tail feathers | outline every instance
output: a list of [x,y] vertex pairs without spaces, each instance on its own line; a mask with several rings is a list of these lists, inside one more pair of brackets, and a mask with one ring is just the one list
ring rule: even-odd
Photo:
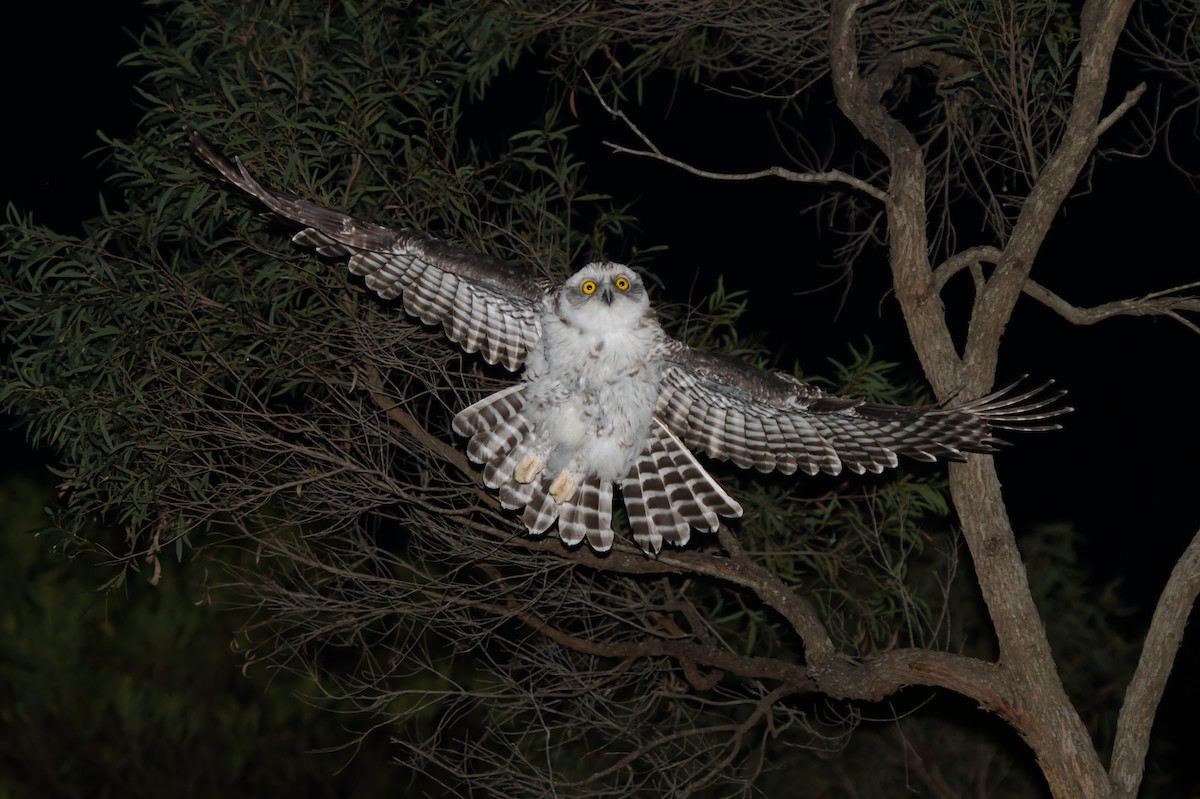
[[524,509],[523,521],[531,535],[539,535],[544,534],[559,516],[560,507],[550,495],[544,481],[540,478],[526,485],[531,487],[530,498]]
[[[522,520],[531,535],[543,535],[558,521],[558,535],[565,544],[575,547],[585,541],[597,552],[607,552],[612,545],[613,482],[585,474],[572,499],[559,504],[549,493],[552,475],[537,473],[529,483],[516,480],[517,466],[536,448],[539,439],[524,415],[523,383],[487,397],[457,414],[452,427],[458,434],[471,436],[466,451],[472,461],[483,464],[483,483],[498,491],[501,504],[508,509],[523,509]],[[647,554],[658,554],[664,541],[677,546],[687,545],[693,528],[705,531],[717,530],[721,516],[739,517],[743,510],[704,469],[681,441],[657,417],[652,424],[649,444],[624,479],[620,482],[634,538]]]
[[605,552],[611,548],[614,534],[611,528],[613,492],[612,482],[590,475],[579,487],[574,497],[559,507],[559,538],[569,546],[579,545],[586,537],[590,546],[597,552]]
[[689,526],[672,509],[667,501],[664,484],[655,467],[654,453],[649,450],[635,463],[631,474],[622,484],[622,492],[633,536],[635,540],[647,554],[658,555],[664,539],[680,546],[690,539]]
[[510,510],[527,507],[532,501],[539,486],[537,482],[525,483],[520,483],[510,478],[508,481],[498,486],[501,505]]
[[715,531],[719,524],[719,516],[736,517],[741,516],[742,508],[703,468],[692,454],[662,422],[655,418],[652,424],[650,442],[622,483],[622,491],[634,538],[647,554],[658,554],[664,541],[681,547],[689,541],[692,527],[705,531]]
[[613,483],[593,476],[585,479],[571,499],[562,503],[556,502],[549,492],[549,481],[540,476],[534,481],[525,485],[512,481],[501,489],[502,502],[506,491],[512,491],[517,500],[524,500],[523,522],[531,535],[545,534],[557,519],[559,537],[567,546],[577,546],[586,539],[590,547],[597,552],[607,552],[611,547],[615,536],[611,528],[613,497]]
[[513,476],[517,466],[532,446],[532,440],[524,439],[503,455],[486,463],[483,471],[484,481],[488,487],[499,490],[500,501],[503,507],[511,510],[525,507],[532,501],[542,479],[540,474],[533,482],[524,483],[516,480]]
[[[536,445],[537,438],[524,414],[523,383],[488,396],[457,414],[453,423],[454,432],[471,437],[467,447],[467,454],[473,462],[483,464],[483,481],[489,488],[498,489],[500,502],[507,509],[523,509],[522,520],[531,535],[542,535],[562,516],[568,519],[570,543],[578,544],[584,537],[603,543],[604,533],[587,530],[577,536],[578,527],[584,520],[597,518],[605,505],[596,495],[597,487],[588,484],[588,491],[579,491],[572,501],[579,502],[586,496],[594,513],[583,513],[575,510],[573,503],[558,504],[549,493],[549,482],[543,473],[535,475],[531,482],[520,482],[514,477],[517,467]],[[609,484],[607,503],[608,517],[611,518],[611,484]],[[611,546],[611,531],[607,533],[608,544],[604,548]]]
[[[486,456],[478,459],[484,463],[483,475],[485,484],[490,488],[496,489],[514,482],[514,473],[517,466],[530,448],[532,442],[528,436],[527,426],[523,423],[512,426],[512,443],[509,447],[507,439],[494,448],[478,447],[481,451],[486,449]],[[475,461],[476,459],[472,453],[475,438],[468,447],[468,453]],[[491,436],[492,434],[485,433],[478,436]]]
[[534,444],[528,420],[523,416],[524,400],[521,391],[525,384],[518,384],[486,397],[457,414],[453,422],[454,432],[471,437],[466,452],[473,462],[483,464],[483,480],[489,488],[498,489],[501,505],[507,509],[526,508],[527,526],[531,532],[543,533],[557,517],[557,511],[546,520],[539,511],[548,496],[540,485],[540,476],[531,483],[520,483],[513,478],[516,467]]

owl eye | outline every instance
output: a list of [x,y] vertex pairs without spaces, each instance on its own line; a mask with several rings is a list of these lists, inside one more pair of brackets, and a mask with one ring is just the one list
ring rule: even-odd
[[630,282],[627,278],[623,277],[618,277],[614,284],[618,290],[622,291],[626,291],[630,286]]
[[593,280],[589,280],[584,282],[581,286],[581,291],[586,295],[590,295],[594,293],[597,289],[597,285]]

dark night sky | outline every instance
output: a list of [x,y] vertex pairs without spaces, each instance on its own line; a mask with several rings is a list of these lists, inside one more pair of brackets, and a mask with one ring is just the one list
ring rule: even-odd
[[[78,4],[68,12],[54,3],[33,3],[23,24],[6,26],[0,57],[6,77],[6,99],[10,112],[5,123],[5,143],[8,154],[0,200],[15,203],[20,210],[33,212],[37,221],[61,230],[78,231],[80,218],[96,215],[104,172],[100,155],[87,155],[102,145],[96,131],[118,136],[131,136],[141,115],[133,85],[137,74],[131,69],[116,66],[119,59],[134,49],[135,36],[147,15],[141,4],[127,0],[112,2]],[[111,200],[116,193],[110,189],[106,193]]]
[[[1025,301],[1009,329],[1002,357],[1001,379],[1056,377],[1076,409],[1062,432],[1018,438],[1021,456],[1001,454],[1000,466],[1019,530],[1038,520],[1074,520],[1092,543],[1091,556],[1105,577],[1123,576],[1133,597],[1148,604],[1200,520],[1194,499],[1200,438],[1191,391],[1200,339],[1167,319],[1117,319],[1089,328],[1073,328],[1031,301]],[[849,310],[837,315],[837,291],[798,296],[795,291],[821,285],[829,276],[806,261],[806,249],[817,245],[814,221],[797,215],[807,190],[778,183],[735,186],[704,184],[650,163],[627,167],[614,163],[605,169],[638,169],[645,179],[639,212],[655,243],[670,244],[663,269],[701,272],[693,292],[702,299],[722,271],[728,287],[752,290],[751,310],[784,353],[781,366],[798,359],[808,373],[825,372],[825,355],[845,356],[845,342],[862,345],[868,335],[883,358],[916,364],[878,257],[857,267]],[[34,4],[32,13],[43,17],[5,30],[10,40],[0,51],[8,84],[6,135],[9,162],[0,197],[55,228],[76,231],[79,219],[96,212],[103,171],[96,130],[120,137],[132,135],[140,115],[132,85],[136,74],[115,64],[134,44],[123,28],[138,31],[144,13],[137,2],[76,5],[68,16],[56,3]],[[1159,157],[1101,163],[1093,194],[1071,200],[1036,265],[1034,277],[1081,305],[1128,297],[1198,278],[1193,236],[1200,198],[1186,181]],[[761,230],[795,230],[794,245],[781,248],[776,238],[765,251],[755,243]],[[769,153],[750,152],[762,162],[701,164],[720,169],[770,165]],[[668,283],[671,301],[688,300],[687,281]],[[54,47],[20,46],[52,32]],[[665,125],[684,125],[688,111],[683,106]],[[776,262],[776,269],[745,269],[742,263]],[[1113,90],[1117,96],[1132,85],[1118,74]],[[717,130],[712,144],[723,148],[728,131]]]

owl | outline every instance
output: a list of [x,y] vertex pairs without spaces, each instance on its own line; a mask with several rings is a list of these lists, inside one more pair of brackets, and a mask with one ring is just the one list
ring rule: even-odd
[[706,470],[693,452],[763,472],[827,474],[878,472],[897,466],[899,454],[926,461],[995,451],[997,430],[1045,430],[1059,427],[1048,420],[1070,410],[1055,403],[1063,392],[1004,389],[956,406],[906,407],[833,396],[784,373],[766,372],[740,359],[696,350],[666,333],[657,320],[641,277],[625,265],[607,262],[589,263],[560,285],[532,278],[525,271],[483,253],[412,230],[384,227],[260,185],[239,160],[227,161],[196,130],[186,129],[194,151],[234,185],[301,228],[292,239],[328,257],[347,258],[349,269],[384,300],[400,299],[405,310],[427,325],[441,325],[450,340],[514,372],[523,368],[520,381],[467,407],[454,417],[453,431],[468,439],[467,452],[505,508],[519,512],[529,535],[544,535],[557,523],[557,536],[567,547],[586,543],[598,553],[611,549],[614,494],[619,489],[633,538],[648,556],[658,555],[664,543],[686,546],[693,530],[714,532],[724,518],[739,518],[743,509]]

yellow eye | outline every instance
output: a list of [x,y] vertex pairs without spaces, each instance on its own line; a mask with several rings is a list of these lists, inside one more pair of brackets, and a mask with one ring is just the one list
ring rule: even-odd
[[584,282],[581,286],[581,291],[586,295],[590,295],[594,293],[597,288],[597,284],[593,281],[589,280]]
[[629,280],[624,277],[618,277],[615,282],[615,285],[618,290],[625,291],[629,288],[630,284]]

